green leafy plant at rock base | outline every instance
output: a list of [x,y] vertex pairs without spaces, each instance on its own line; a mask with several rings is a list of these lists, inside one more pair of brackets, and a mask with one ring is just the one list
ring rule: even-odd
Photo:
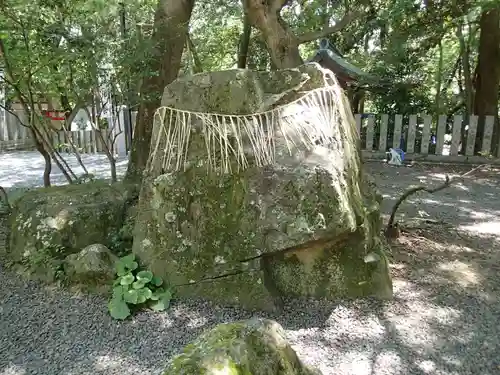
[[[63,262],[60,258],[64,258],[67,250],[64,246],[56,244],[47,244],[29,253],[29,256],[24,256],[19,264],[23,267],[23,272],[27,272],[29,274],[36,274],[44,280],[51,282],[62,283],[66,282],[63,266]],[[7,261],[5,266],[10,267],[15,265],[15,263]]]
[[117,277],[113,284],[113,289],[112,296],[108,304],[109,313],[114,319],[123,320],[131,315],[131,307],[147,306],[156,311],[162,311],[168,308],[172,297],[172,293],[169,289],[164,287],[162,279],[153,275],[152,271],[143,270],[139,270],[139,265],[135,258],[135,254],[130,254],[119,259],[116,265],[116,269]]

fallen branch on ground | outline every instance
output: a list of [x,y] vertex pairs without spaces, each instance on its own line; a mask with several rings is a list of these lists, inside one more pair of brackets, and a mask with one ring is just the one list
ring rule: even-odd
[[424,191],[431,194],[435,193],[449,187],[452,183],[463,180],[466,177],[481,169],[490,166],[487,164],[483,164],[485,165],[480,165],[457,177],[451,178],[447,175],[445,177],[445,182],[442,184],[434,188],[429,188],[423,185],[411,187],[404,193],[402,195],[394,205],[391,211],[391,213],[385,232],[386,237],[391,238],[397,238],[399,235],[399,229],[398,224],[395,220],[396,213],[399,207],[407,198],[416,193],[420,191]]

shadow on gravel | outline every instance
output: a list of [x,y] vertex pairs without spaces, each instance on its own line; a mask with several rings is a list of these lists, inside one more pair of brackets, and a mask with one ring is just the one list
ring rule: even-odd
[[466,374],[491,375],[499,373],[500,304],[498,300],[499,286],[496,280],[500,258],[498,238],[490,237],[465,237],[463,233],[440,227],[414,231],[403,235],[393,249],[395,300],[386,302],[371,300],[327,302],[302,300],[287,300],[281,313],[269,314],[221,307],[198,301],[173,305],[171,310],[163,314],[144,312],[125,322],[114,321],[107,315],[105,299],[97,297],[74,297],[62,291],[44,289],[33,283],[24,284],[0,271],[1,331],[0,375],[54,374],[160,374],[169,359],[203,331],[221,323],[258,316],[274,319],[283,325],[292,344],[303,360],[320,368],[324,375],[350,374],[355,375],[438,374],[445,375]]
[[[461,226],[465,229],[486,233],[493,233],[492,220],[500,229],[500,200],[497,199],[500,185],[500,169],[485,171],[479,171],[468,177],[462,182],[458,182],[447,188],[434,194],[420,192],[413,195],[402,204],[398,211],[398,219],[417,217],[436,219],[443,218],[452,220],[452,224]],[[460,175],[471,170],[471,166],[459,166],[417,165],[410,167],[393,167],[383,163],[367,162],[364,167],[374,178],[376,183],[385,198],[382,204],[382,210],[385,214],[389,214],[395,202],[408,187],[414,185],[424,185],[430,187],[435,187],[443,183],[447,173],[451,177]]]
[[500,238],[492,236],[467,236],[463,233],[443,228],[435,228],[424,231],[416,231],[405,234],[394,248],[395,281],[401,281],[398,287],[407,291],[396,293],[406,296],[397,300],[393,306],[375,302],[377,317],[384,327],[386,339],[373,349],[373,363],[382,352],[389,350],[396,354],[405,373],[412,374],[466,374],[491,375],[500,373],[500,358],[498,354],[500,347],[500,285],[498,276],[500,257]]
[[[500,238],[492,236],[468,236],[464,233],[440,227],[405,234],[394,247],[394,270],[395,300],[387,302],[373,300],[355,301],[343,301],[337,304],[311,304],[308,313],[296,308],[293,313],[282,315],[280,322],[291,331],[292,341],[299,353],[308,353],[303,357],[306,361],[315,356],[324,373],[339,374],[373,375],[384,374],[431,374],[452,375],[459,374],[498,375],[500,371],[500,285],[498,276],[500,271]],[[293,318],[294,314],[308,319]]]
[[169,357],[196,337],[207,323],[204,319],[203,312],[195,315],[188,306],[174,306],[168,314],[141,313],[132,320],[123,322],[112,321],[107,312],[107,300],[93,296],[75,297],[59,290],[47,290],[31,282],[27,287],[9,288],[4,285],[0,288],[0,298],[2,305],[0,328],[1,337],[0,364],[0,374],[5,375],[44,374],[147,374],[160,373]]

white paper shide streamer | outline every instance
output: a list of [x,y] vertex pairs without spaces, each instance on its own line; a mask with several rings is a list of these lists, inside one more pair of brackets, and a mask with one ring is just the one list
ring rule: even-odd
[[249,153],[254,159],[254,163],[258,166],[274,164],[276,152],[276,140],[281,137],[291,153],[292,146],[311,148],[317,144],[318,140],[325,142],[340,134],[338,127],[354,126],[354,121],[347,100],[340,87],[336,84],[309,91],[295,101],[268,111],[244,115],[234,115],[186,111],[170,107],[160,107],[155,114],[155,125],[160,127],[150,158],[157,165],[159,157],[164,171],[169,170],[179,171],[185,169],[192,131],[201,131],[205,142],[207,164],[210,169],[219,169],[225,173],[231,172],[231,165],[237,165],[238,169],[248,167],[249,163],[247,159]]

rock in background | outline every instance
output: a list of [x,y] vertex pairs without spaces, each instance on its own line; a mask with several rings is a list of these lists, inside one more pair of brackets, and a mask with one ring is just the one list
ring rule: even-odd
[[8,248],[0,256],[0,260],[33,278],[52,283],[57,277],[57,273],[63,271],[65,258],[69,255],[78,253],[87,246],[98,243],[108,247],[112,247],[114,239],[125,221],[130,192],[129,188],[119,184],[111,185],[101,182],[41,188],[28,191],[13,204],[9,219],[9,225],[10,231]]
[[[236,161],[231,161],[232,173],[207,169],[207,154],[203,132],[191,132],[185,171],[166,170],[162,159],[153,154],[149,162],[149,171],[145,177],[140,195],[133,250],[154,273],[165,278],[177,290],[178,295],[204,297],[220,302],[242,305],[249,308],[274,309],[282,296],[307,296],[333,298],[340,296],[365,296],[392,297],[392,286],[380,231],[380,198],[362,171],[355,124],[339,122],[334,137],[334,147],[317,146],[312,149],[295,147],[291,156],[280,133],[275,133],[276,157],[274,164],[261,167],[251,161],[247,169],[238,169]],[[308,64],[298,68],[272,72],[255,72],[239,70],[206,73],[180,78],[165,89],[162,105],[182,110],[225,114],[252,113],[266,110],[302,97],[304,93],[331,83],[330,73],[316,64]],[[162,143],[160,122],[155,122],[152,147],[162,150],[169,146]],[[250,147],[246,154],[253,156]]]

